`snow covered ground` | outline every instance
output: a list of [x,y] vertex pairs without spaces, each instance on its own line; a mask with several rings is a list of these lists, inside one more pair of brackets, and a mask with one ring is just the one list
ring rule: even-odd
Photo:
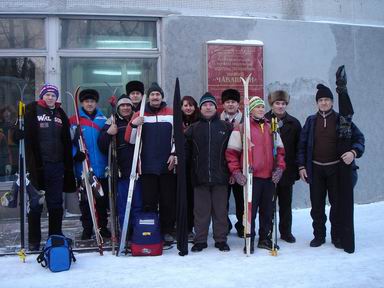
[[154,257],[133,257],[129,256],[117,257],[107,252],[101,257],[97,253],[77,254],[77,261],[68,272],[53,273],[37,264],[34,256],[28,256],[25,265],[15,256],[0,257],[0,288],[31,287],[114,287],[175,287],[179,288],[197,287],[201,288],[210,287],[316,287],[384,287],[384,201],[367,205],[355,205],[356,252],[351,255],[333,247],[328,236],[326,244],[318,248],[309,248],[309,242],[312,238],[311,220],[309,214],[309,209],[295,210],[293,217],[293,230],[298,242],[292,245],[279,240],[280,251],[277,257],[270,256],[267,250],[257,249],[251,257],[247,257],[242,253],[243,241],[234,234],[230,235],[228,241],[232,251],[225,253],[221,252],[214,248],[211,238],[208,249],[200,253],[191,253],[184,257],[178,256],[176,247],[164,252],[164,256]]

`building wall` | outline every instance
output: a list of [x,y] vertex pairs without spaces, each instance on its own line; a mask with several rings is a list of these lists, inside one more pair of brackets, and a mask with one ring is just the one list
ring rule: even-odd
[[[357,162],[360,167],[359,178],[355,193],[355,201],[360,204],[384,199],[381,176],[384,166],[383,162],[378,160],[379,150],[383,138],[378,131],[383,125],[379,117],[384,106],[382,100],[384,88],[384,59],[381,46],[384,42],[384,29],[377,27],[369,27],[296,21],[216,18],[202,17],[168,16],[163,21],[163,74],[166,80],[164,85],[168,95],[172,95],[175,77],[179,77],[182,95],[192,95],[198,99],[206,90],[206,77],[205,42],[216,39],[237,40],[260,40],[264,42],[264,56],[265,96],[269,91],[279,88],[286,89],[291,95],[291,102],[288,107],[288,111],[303,123],[308,115],[316,111],[315,101],[316,85],[321,82],[329,86],[335,91],[335,73],[339,65],[345,64],[348,77],[348,88],[355,110],[354,120],[365,135],[367,148],[364,157]],[[300,183],[295,185],[294,202],[295,207],[309,206],[309,190],[306,184]],[[337,111],[337,100],[335,104]]]

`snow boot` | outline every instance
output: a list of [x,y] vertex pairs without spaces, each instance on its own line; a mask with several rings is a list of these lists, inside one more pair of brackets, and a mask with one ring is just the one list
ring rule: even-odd
[[281,237],[280,238],[288,243],[295,243],[296,241],[295,237],[290,233],[286,233],[288,234],[281,234]]
[[230,251],[230,247],[228,246],[227,242],[216,242],[215,245],[215,247],[219,249],[219,250],[223,252],[227,252]]
[[310,247],[318,247],[325,243],[325,238],[323,238],[315,237],[310,243]]
[[191,251],[192,252],[200,252],[204,249],[208,247],[207,243],[205,242],[203,243],[197,243],[192,246]]
[[[260,240],[259,241],[257,247],[263,249],[272,250],[272,243],[271,239],[267,238],[266,239]],[[276,244],[275,243],[275,247],[278,251],[279,250],[279,246]]]

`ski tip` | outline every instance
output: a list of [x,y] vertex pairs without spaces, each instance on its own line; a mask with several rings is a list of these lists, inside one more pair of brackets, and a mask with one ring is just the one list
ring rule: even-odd
[[243,85],[248,84],[250,81],[252,74],[251,72],[247,77],[248,78],[243,79],[245,78],[241,77],[240,78],[243,83]]

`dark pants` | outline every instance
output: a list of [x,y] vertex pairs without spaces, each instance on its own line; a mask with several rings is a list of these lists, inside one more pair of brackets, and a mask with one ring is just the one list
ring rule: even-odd
[[[55,163],[50,163],[46,162],[43,167],[45,190],[45,199],[49,215],[49,228],[48,235],[62,235],[63,199],[63,188],[64,166],[63,162]],[[29,243],[36,244],[40,243],[41,239],[41,214],[43,209],[43,205],[39,205],[32,207],[29,213],[28,212]]]
[[[99,228],[106,228],[108,223],[108,208],[109,204],[108,193],[108,178],[101,178],[103,179],[98,179],[103,188],[104,196],[96,198],[96,212],[98,223]],[[93,224],[89,204],[86,198],[84,196],[86,195],[80,195],[81,199],[79,204],[80,208],[82,214],[80,219],[84,230],[91,234],[93,228]]]
[[[129,184],[130,180],[128,179],[119,179],[118,181],[117,202],[116,200],[117,211],[120,229],[122,232],[123,226],[125,213],[127,201]],[[133,227],[131,225],[134,221],[135,216],[142,210],[141,184],[141,180],[139,178],[135,184],[134,191],[132,199],[130,215],[129,227]]]
[[[243,222],[244,206],[244,202],[243,187],[236,183],[228,186],[228,201],[227,210],[229,210],[229,202],[230,196],[232,191],[234,197],[235,203],[236,214],[237,222],[234,227],[238,230],[242,230],[243,228]],[[228,218],[228,223],[230,223],[229,216]]]
[[271,228],[273,208],[273,193],[274,185],[271,180],[271,178],[265,179],[254,177],[253,176],[252,198],[252,208],[251,231],[251,238],[254,239],[255,237],[255,221],[258,209],[259,209],[259,232],[258,230],[259,237],[259,241],[262,240],[267,239]]
[[194,207],[194,190],[191,179],[191,169],[189,168],[187,168],[186,177],[186,181],[187,201],[187,207],[188,227],[188,231],[191,232],[192,232],[194,225],[194,211],[193,213]]
[[161,229],[162,233],[165,234],[174,232],[175,221],[176,217],[176,176],[173,174],[163,174],[159,175],[151,174],[141,174],[142,188],[142,202],[144,211],[153,212],[157,212],[159,206],[159,214]]
[[292,210],[291,206],[292,202],[292,185],[288,186],[282,186],[278,184],[276,188],[277,195],[278,199],[279,209],[279,230],[281,235],[287,235],[291,234],[292,222]]
[[338,177],[338,164],[326,166],[321,166],[313,163],[313,176],[312,183],[310,186],[310,198],[312,207],[311,211],[311,215],[313,222],[314,236],[318,238],[326,238],[326,228],[325,224],[327,219],[325,212],[326,198],[328,191],[329,202],[331,206],[330,211],[331,233],[332,239],[337,239],[338,235],[339,225],[337,217],[337,203]]
[[201,185],[194,188],[194,220],[195,234],[194,243],[206,243],[209,229],[211,217],[213,224],[213,237],[216,242],[227,242],[227,236],[228,227],[227,216],[227,185],[215,185],[211,186],[205,185]]

